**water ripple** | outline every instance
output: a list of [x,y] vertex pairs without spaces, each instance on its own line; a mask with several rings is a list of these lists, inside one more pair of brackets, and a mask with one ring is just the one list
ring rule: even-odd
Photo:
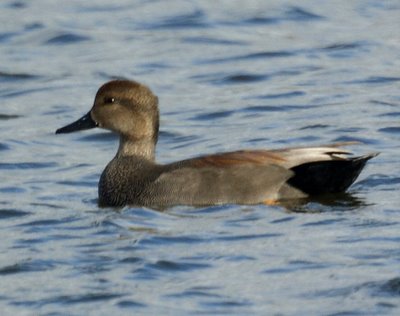
[[330,125],[324,124],[311,124],[313,125],[308,125],[300,128],[299,130],[304,130],[313,129],[311,130],[318,129],[323,129],[331,127]]
[[326,269],[333,268],[332,264],[326,264],[318,263],[307,261],[289,261],[286,267],[275,268],[271,269],[264,270],[263,273],[272,274],[284,274],[307,270]]
[[0,209],[0,219],[3,220],[15,217],[23,217],[31,214],[31,212],[29,212],[13,209]]
[[260,105],[256,106],[248,106],[241,110],[243,112],[284,112],[301,110],[310,109],[316,107],[315,105],[278,105],[274,106],[266,105]]
[[259,24],[265,25],[266,24],[276,24],[282,22],[288,21],[297,22],[307,22],[316,21],[324,19],[324,17],[311,12],[301,7],[293,6],[286,9],[282,15],[278,16],[272,16],[268,17],[262,16],[258,16],[245,20],[244,23],[254,24],[258,25]]
[[236,241],[249,240],[262,238],[261,239],[267,238],[271,238],[278,237],[282,236],[282,234],[274,233],[267,233],[263,234],[254,234],[244,235],[226,236],[216,237],[215,240],[218,241]]
[[357,185],[362,186],[366,186],[372,188],[376,188],[382,186],[386,186],[389,188],[396,188],[396,185],[400,184],[400,177],[395,176],[391,175],[381,174],[376,174],[371,176],[364,180],[359,181],[358,180]]
[[286,10],[286,15],[289,20],[301,21],[305,21],[318,20],[325,18],[324,17],[311,12],[303,8],[294,6]]
[[293,91],[284,93],[271,94],[259,95],[251,97],[245,98],[248,99],[282,99],[286,99],[290,98],[303,96],[307,94],[306,93],[302,91]]
[[[249,301],[245,300],[240,301],[228,300],[222,300],[220,301],[213,301],[201,302],[201,305],[209,308],[216,309],[217,309],[216,312],[219,313],[218,308],[224,308],[222,309],[229,308],[235,308],[254,305]],[[229,311],[229,310],[225,312],[229,314],[233,313],[233,311]]]
[[201,237],[197,236],[184,235],[180,235],[182,236],[153,236],[147,239],[141,240],[140,243],[142,245],[151,245],[170,244],[191,244],[202,243],[206,241]]
[[4,114],[0,113],[0,120],[8,120],[20,118],[22,117],[21,115],[11,114]]
[[165,19],[159,22],[157,21],[156,23],[143,25],[143,28],[150,29],[176,29],[197,28],[201,28],[210,27],[206,20],[206,16],[202,10],[197,10],[187,14],[177,15]]
[[124,294],[119,294],[108,292],[95,292],[91,293],[77,294],[70,295],[66,295],[54,296],[47,299],[37,300],[25,300],[15,301],[11,303],[12,305],[19,306],[42,307],[50,304],[61,305],[70,305],[86,303],[91,303],[101,301],[107,301],[125,296]]
[[397,127],[387,127],[379,129],[378,131],[391,134],[399,134],[400,132],[400,125],[399,127],[395,126]]
[[183,43],[196,44],[218,45],[223,45],[223,46],[227,45],[238,46],[243,45],[246,43],[244,41],[225,39],[209,37],[202,35],[203,36],[193,37],[195,36],[188,37],[184,37],[182,40]]
[[0,170],[12,170],[17,169],[21,170],[34,169],[42,169],[54,167],[58,165],[57,163],[53,162],[23,162],[19,163],[0,163]]
[[96,133],[85,135],[78,138],[80,141],[89,142],[98,142],[96,141],[103,142],[114,142],[118,140],[119,139],[117,134],[108,132],[96,132]]
[[358,49],[361,45],[362,47],[361,43],[358,43],[355,42],[351,43],[338,43],[332,44],[328,46],[323,47],[322,49],[325,50],[343,50],[354,49]]
[[231,56],[222,58],[202,59],[195,62],[198,64],[217,64],[233,62],[243,60],[249,60],[266,59],[281,58],[290,57],[295,55],[299,53],[301,51],[295,51],[291,50],[293,51],[266,51],[248,54]]
[[189,262],[174,262],[165,260],[161,260],[151,264],[148,264],[144,267],[147,269],[151,269],[164,271],[175,272],[187,272],[193,270],[197,270],[202,269],[209,268],[213,265],[209,264],[204,264]]
[[246,73],[236,73],[238,74],[234,74],[226,76],[220,79],[214,80],[214,83],[221,84],[238,84],[251,83],[261,81],[268,79],[267,75],[254,74]]
[[3,81],[7,81],[7,82],[27,80],[34,80],[40,78],[40,76],[32,74],[26,73],[17,73],[0,71],[0,80]]
[[386,116],[391,117],[400,117],[400,112],[387,112],[389,113],[384,113],[379,115],[379,116],[384,117]]
[[231,115],[235,113],[235,111],[215,111],[217,112],[213,112],[202,114],[197,115],[191,118],[193,120],[205,121],[214,120],[218,120],[218,119],[230,117]]
[[400,295],[400,277],[395,277],[397,278],[394,278],[384,282],[379,286],[379,290],[378,293],[380,293],[382,291],[387,294],[399,297]]
[[13,9],[23,9],[27,7],[28,6],[27,3],[20,1],[13,1],[7,5],[9,6],[9,7]]
[[[388,280],[380,281],[367,282],[360,284],[348,287],[342,287],[334,289],[324,291],[320,291],[313,294],[322,297],[348,297],[349,295],[353,295],[357,292],[367,291],[372,292],[372,296],[385,297],[391,296],[394,297],[398,297],[400,294],[400,277],[396,277]],[[389,307],[396,307],[389,304],[388,308]]]
[[387,84],[396,82],[400,81],[400,77],[379,76],[378,76],[372,76],[365,79],[348,81],[344,82],[346,84],[372,84],[370,85],[377,84]]
[[171,294],[167,295],[170,297],[183,298],[191,297],[210,298],[221,298],[222,296],[211,292],[217,288],[209,287],[193,287],[183,291],[183,292]]
[[5,43],[10,39],[18,35],[20,33],[14,32],[2,32],[4,33],[0,33],[0,43]]
[[3,143],[0,143],[0,151],[5,151],[10,149],[11,148],[7,145]]
[[1,267],[0,268],[0,275],[5,275],[21,273],[30,272],[37,272],[50,270],[52,269],[56,266],[56,262],[47,261],[43,260],[26,260],[12,265]]
[[56,45],[77,44],[81,42],[90,40],[90,37],[86,36],[79,35],[71,33],[64,33],[66,34],[61,34],[53,37],[49,39],[45,42],[46,44],[55,45]]
[[131,300],[122,300],[118,302],[117,305],[118,306],[122,308],[142,308],[147,306],[147,305],[142,303]]

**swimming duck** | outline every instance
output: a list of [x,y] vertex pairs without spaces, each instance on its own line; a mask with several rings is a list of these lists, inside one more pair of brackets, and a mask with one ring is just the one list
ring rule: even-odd
[[56,134],[73,132],[98,127],[110,130],[118,134],[120,138],[117,154],[108,164],[101,175],[98,188],[98,200],[99,206],[121,207],[126,205],[164,208],[179,205],[201,206],[223,204],[274,204],[291,199],[299,199],[315,195],[345,191],[356,179],[368,160],[378,154],[374,153],[356,157],[350,157],[350,152],[339,147],[353,143],[347,142],[314,147],[298,147],[268,150],[245,150],[207,155],[167,164],[158,164],[155,160],[155,151],[159,130],[159,118],[158,99],[147,86],[131,80],[113,80],[100,87],[96,95],[93,106],[89,112],[78,120],[57,130]]

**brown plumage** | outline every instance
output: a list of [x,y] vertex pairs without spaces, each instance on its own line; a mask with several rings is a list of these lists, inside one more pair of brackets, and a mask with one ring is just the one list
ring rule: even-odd
[[176,205],[192,205],[196,206],[234,203],[245,204],[273,203],[290,199],[302,198],[318,194],[343,192],[354,182],[368,160],[375,156],[375,153],[357,157],[348,157],[351,153],[339,147],[354,143],[339,143],[315,147],[301,147],[270,150],[245,150],[198,157],[164,165],[155,163],[155,148],[158,137],[159,125],[158,99],[149,88],[137,82],[125,80],[114,80],[103,85],[96,94],[95,101],[90,112],[77,121],[57,130],[56,133],[67,133],[100,126],[120,134],[120,145],[117,153],[102,173],[99,183],[99,206],[119,206],[130,205],[163,208]]

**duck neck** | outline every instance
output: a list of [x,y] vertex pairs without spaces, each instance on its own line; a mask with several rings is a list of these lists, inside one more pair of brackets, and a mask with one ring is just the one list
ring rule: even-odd
[[155,161],[155,144],[153,139],[143,139],[139,140],[135,139],[133,140],[121,135],[120,138],[119,148],[117,153],[117,157],[136,156],[144,158],[147,160]]

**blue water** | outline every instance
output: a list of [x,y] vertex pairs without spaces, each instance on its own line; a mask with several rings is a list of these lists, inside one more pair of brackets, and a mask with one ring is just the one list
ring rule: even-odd
[[[400,315],[400,39],[400,5],[398,1],[185,1],[45,1],[4,0],[0,5],[0,176],[0,315],[305,315]],[[168,162],[202,154],[244,148],[273,148],[286,146],[323,144],[338,141],[358,140],[365,144],[351,147],[358,153],[381,151],[379,156],[371,161],[348,193],[290,208],[275,206],[226,206],[202,208],[178,207],[162,212],[142,208],[102,209],[97,208],[97,184],[100,173],[117,149],[117,138],[108,132],[97,130],[67,135],[54,135],[55,130],[88,112],[98,86],[114,77],[126,77],[148,84],[160,98],[161,128],[157,157],[160,162]]]

